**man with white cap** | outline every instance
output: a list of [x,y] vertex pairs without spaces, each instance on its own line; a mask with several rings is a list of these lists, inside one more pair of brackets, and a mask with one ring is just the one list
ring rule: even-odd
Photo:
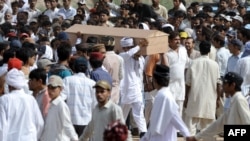
[[45,121],[44,131],[42,135],[40,140],[43,141],[76,141],[78,140],[78,136],[75,131],[75,130],[71,121],[70,112],[68,107],[61,97],[60,94],[63,88],[63,82],[62,78],[56,75],[53,75],[49,77],[48,84],[48,93],[51,99],[51,102],[49,110],[46,118]]
[[131,108],[132,108],[132,113],[136,124],[140,132],[140,136],[141,138],[146,131],[147,131],[145,118],[143,113],[144,109],[143,103],[142,92],[142,85],[141,79],[142,71],[139,70],[144,68],[140,62],[138,52],[140,49],[140,47],[146,47],[147,45],[147,41],[143,40],[139,42],[139,46],[135,46],[133,38],[129,37],[125,37],[120,40],[120,44],[124,51],[124,52],[120,54],[124,61],[124,76],[121,83],[121,106],[123,111],[124,119],[127,119],[128,114]]
[[5,80],[8,85],[10,93],[4,95],[0,97],[0,140],[3,141],[36,141],[40,138],[44,126],[44,122],[40,111],[37,103],[33,96],[26,94],[22,88],[24,87],[26,81],[23,72],[14,68],[6,74]]

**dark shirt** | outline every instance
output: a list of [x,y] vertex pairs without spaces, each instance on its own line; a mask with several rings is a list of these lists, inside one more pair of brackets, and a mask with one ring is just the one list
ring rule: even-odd
[[96,82],[100,80],[104,80],[108,82],[109,82],[109,83],[112,88],[112,78],[110,74],[106,71],[104,70],[100,67],[94,70],[90,73],[90,78],[95,81],[96,81]]

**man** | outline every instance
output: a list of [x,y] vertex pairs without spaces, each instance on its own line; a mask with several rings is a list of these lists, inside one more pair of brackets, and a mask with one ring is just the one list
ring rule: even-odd
[[72,124],[70,116],[70,112],[68,107],[61,97],[60,95],[63,88],[63,80],[59,76],[53,75],[49,77],[48,84],[48,92],[51,99],[51,102],[49,110],[45,120],[44,132],[43,133],[40,140],[43,141],[70,141],[77,141],[78,137]]
[[95,81],[104,80],[108,81],[112,87],[112,78],[110,74],[102,68],[104,57],[104,55],[102,53],[98,52],[91,52],[90,55],[89,61],[92,68],[92,70],[90,74],[90,78]]
[[206,41],[202,41],[200,44],[200,49],[201,57],[198,58],[192,61],[192,63],[188,69],[186,75],[186,93],[184,105],[185,109],[185,118],[184,120],[191,134],[191,135],[195,135],[197,130],[197,126],[199,123],[201,130],[210,124],[214,119],[215,121],[216,104],[219,100],[220,94],[218,90],[220,82],[219,65],[214,61],[208,58],[208,54],[210,51],[211,46],[210,42]]
[[29,19],[28,20],[29,22],[33,19],[38,17],[42,12],[38,9],[36,8],[37,0],[28,0],[29,6],[30,7],[28,7],[24,10],[28,11],[29,15]]
[[76,14],[76,9],[72,7],[71,6],[71,0],[63,0],[63,7],[59,9],[58,13],[60,13],[64,14],[66,20],[67,19],[73,20],[73,19]]
[[168,19],[168,12],[166,8],[165,6],[164,8],[164,6],[160,4],[160,0],[152,0],[152,7],[155,13],[156,13],[160,16],[166,20]]
[[194,49],[195,43],[194,39],[192,37],[188,37],[185,42],[185,45],[187,52],[189,58],[192,59],[192,60],[197,58],[200,57],[200,52]]
[[2,141],[17,141],[15,140],[24,141],[38,141],[42,133],[44,124],[42,116],[37,103],[33,96],[28,94],[24,93],[23,88],[25,84],[25,80],[24,75],[21,70],[13,69],[9,70],[5,78],[10,93],[4,95],[0,97],[0,139]]
[[45,15],[49,16],[51,23],[55,17],[56,19],[59,9],[57,8],[58,2],[58,0],[50,0],[51,7],[49,7],[51,8],[47,10],[44,12],[44,16]]
[[189,132],[178,111],[178,106],[175,101],[175,100],[168,87],[170,76],[169,69],[170,68],[164,65],[157,65],[154,71],[153,76],[153,83],[157,91],[152,111],[150,118],[150,123],[148,131],[142,139],[142,141],[173,141],[177,140],[177,136],[176,135],[177,131],[176,129],[180,130],[180,131],[188,141]]
[[138,71],[143,68],[145,67],[141,65],[139,58],[138,52],[140,49],[140,47],[146,47],[147,45],[147,41],[143,40],[139,42],[139,46],[135,46],[133,38],[129,37],[125,37],[120,40],[120,44],[124,51],[124,52],[120,53],[119,55],[123,58],[124,62],[124,76],[122,80],[121,87],[121,106],[123,111],[124,119],[127,119],[129,111],[132,107],[132,113],[136,124],[138,128],[140,133],[140,137],[142,137],[147,130],[146,126],[146,122],[144,116],[143,110],[144,110],[142,95],[142,88],[141,83],[142,85],[141,78],[142,72]]
[[58,48],[57,49],[58,63],[52,66],[51,67],[50,72],[49,70],[48,76],[55,75],[57,75],[61,77],[62,79],[68,76],[71,76],[73,73],[71,69],[69,67],[69,62],[71,54],[71,45],[67,42],[63,42],[65,41],[61,42]]
[[223,88],[224,92],[232,97],[230,109],[227,111],[215,121],[212,123],[206,128],[197,134],[195,136],[192,141],[197,141],[200,139],[204,139],[204,138],[213,136],[219,133],[224,130],[223,129],[224,125],[249,125],[250,123],[250,113],[248,103],[246,99],[242,94],[240,91],[241,91],[241,85],[243,81],[242,77],[236,73],[232,72],[228,72],[225,76],[223,80]]
[[238,39],[234,39],[230,41],[229,40],[228,47],[228,48],[231,54],[232,54],[229,58],[227,64],[226,74],[228,72],[236,72],[236,67],[235,67],[238,61],[241,57],[242,53],[241,54],[241,49],[243,45],[243,43]]
[[219,34],[217,34],[213,37],[212,42],[213,46],[214,45],[217,50],[216,55],[216,60],[214,60],[218,63],[220,70],[220,74],[221,78],[223,78],[225,74],[227,66],[228,59],[231,55],[228,49],[224,47],[225,43],[224,37]]
[[122,80],[123,76],[123,58],[122,58],[114,52],[115,42],[114,38],[109,36],[106,36],[102,37],[100,42],[104,44],[105,45],[106,53],[103,63],[103,65],[110,74],[112,78],[112,84],[111,99],[114,103],[118,104],[120,97],[120,81]]
[[109,99],[111,92],[111,86],[107,81],[101,80],[94,85],[94,88],[96,88],[96,99],[98,103],[94,109],[92,113],[92,118],[90,122],[87,127],[86,127],[79,140],[80,141],[86,141],[90,138],[94,140],[95,141],[103,141],[103,134],[107,125],[117,120],[120,120],[123,124],[125,123],[124,120],[122,113],[122,111],[120,107],[111,101]]
[[189,59],[188,57],[186,48],[180,45],[180,37],[178,32],[170,32],[169,37],[169,45],[170,49],[169,50],[166,54],[166,56],[168,64],[167,64],[170,68],[170,77],[169,88],[179,107],[179,112],[182,116],[183,105],[185,94],[185,82],[184,78],[185,78],[184,74],[185,70],[189,64]]
[[83,131],[86,126],[90,122],[92,110],[96,104],[96,100],[94,95],[95,91],[92,87],[95,85],[95,81],[92,80],[85,75],[87,71],[88,63],[87,59],[86,59],[82,57],[79,57],[75,59],[73,67],[74,67],[75,74],[71,76],[66,77],[63,81],[64,83],[64,88],[61,94],[66,96],[66,102],[69,108],[71,117],[72,118],[72,122],[76,131],[78,135],[78,138],[82,133]]
[[46,84],[47,76],[46,70],[42,69],[35,69],[31,71],[29,75],[29,80],[28,82],[29,88],[32,92],[33,90],[33,95],[37,101],[38,105],[43,116],[43,118],[45,118],[48,112],[50,101],[50,99],[48,93]]
[[100,16],[99,24],[100,26],[113,27],[114,27],[114,24],[113,23],[109,21],[109,16],[110,14],[108,10],[106,9],[102,9],[104,10],[99,11],[99,18]]

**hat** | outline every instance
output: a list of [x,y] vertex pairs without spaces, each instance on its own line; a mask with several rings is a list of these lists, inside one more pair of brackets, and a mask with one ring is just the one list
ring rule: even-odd
[[120,42],[121,47],[129,47],[134,46],[134,45],[133,41],[134,43],[133,38],[129,37],[125,37],[121,39]]
[[30,22],[31,23],[37,23],[38,22],[37,19],[33,18],[32,19]]
[[75,59],[74,64],[76,67],[79,66],[88,66],[88,60],[86,58],[82,57],[79,57]]
[[9,34],[8,32],[6,36],[9,37],[16,37],[16,33],[14,32],[9,32]]
[[90,55],[90,59],[103,60],[104,59],[104,55],[100,52],[91,52]]
[[48,85],[51,85],[53,87],[59,87],[57,86],[63,87],[63,82],[62,78],[56,75],[53,75],[49,77],[48,81]]
[[236,36],[236,32],[232,30],[229,30],[226,34],[226,36],[231,36],[235,37]]
[[110,85],[107,81],[103,80],[99,80],[93,87],[93,88],[100,87],[107,90],[111,90],[111,86]]
[[238,39],[233,39],[228,43],[235,45],[239,47],[242,47],[243,45],[243,43]]
[[83,4],[81,5],[86,4],[86,1],[84,0],[79,0],[78,3],[79,4]]
[[244,28],[249,30],[250,28],[250,24],[246,24],[244,27]]
[[10,44],[11,49],[13,47],[16,47],[21,48],[22,46],[22,44],[19,40],[15,39],[13,40],[11,40],[9,46]]
[[170,24],[165,24],[161,26],[163,27],[161,28],[170,27],[174,32],[174,26]]
[[209,12],[206,14],[210,17],[214,17],[215,15],[215,13],[213,12]]
[[95,44],[90,48],[92,52],[100,52],[98,51],[102,48],[105,48],[104,44]]
[[156,75],[160,77],[169,77],[169,67],[164,65],[159,65],[157,64],[154,71],[154,75]]
[[137,25],[142,27],[142,29],[146,30],[150,30],[149,26],[145,23],[140,23]]
[[37,62],[37,67],[40,68],[45,69],[45,67],[55,64],[55,62],[51,62],[50,60],[46,58],[41,58],[43,59],[39,59]]
[[241,86],[242,82],[243,82],[243,78],[238,74],[234,72],[228,72],[224,77],[223,79],[223,83],[233,83],[234,82],[237,86]]
[[10,58],[8,61],[8,70],[10,70],[14,68],[19,69],[17,70],[21,70],[22,66],[22,61],[20,59],[16,58]]
[[30,37],[29,34],[25,33],[21,33],[20,36],[20,38],[24,37],[28,38],[26,37]]
[[231,17],[227,15],[227,16],[222,17],[227,20],[229,22],[233,21],[232,20]]
[[231,18],[239,21],[242,23],[243,23],[243,18],[241,16],[237,15]]
[[105,45],[106,46],[115,46],[115,39],[113,37],[109,36],[103,36],[102,38],[101,36],[100,43],[101,43]]
[[181,32],[179,33],[181,38],[187,38],[188,37],[188,33],[186,32]]
[[17,89],[19,89],[23,88],[26,84],[26,82],[25,84],[26,80],[23,72],[15,68],[14,68],[10,70],[9,70],[6,75],[5,80],[7,85],[11,86]]
[[65,32],[60,32],[59,34],[58,32],[57,39],[62,40],[68,40],[69,38],[68,34]]

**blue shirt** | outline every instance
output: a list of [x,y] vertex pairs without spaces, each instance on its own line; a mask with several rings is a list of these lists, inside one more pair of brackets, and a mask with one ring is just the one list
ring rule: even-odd
[[76,9],[71,7],[68,9],[63,8],[59,9],[58,13],[61,13],[65,15],[66,19],[69,19],[73,20],[73,19],[76,14]]
[[226,73],[229,72],[236,72],[235,68],[236,70],[236,65],[238,61],[241,57],[242,53],[238,54],[240,55],[235,56],[233,55],[229,57],[227,65]]
[[112,78],[110,74],[106,71],[104,70],[100,67],[94,70],[90,73],[90,78],[95,81],[96,81],[96,82],[100,80],[104,80],[108,82],[109,82],[109,83],[112,88]]

